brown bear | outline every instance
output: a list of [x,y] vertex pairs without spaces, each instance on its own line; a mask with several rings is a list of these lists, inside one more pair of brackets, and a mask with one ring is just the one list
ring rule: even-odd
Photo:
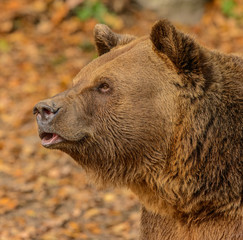
[[82,69],[73,81],[73,85],[70,89],[51,98],[40,102],[34,107],[39,129],[39,134],[44,147],[62,150],[76,160],[98,184],[118,187],[126,186],[138,196],[142,204],[141,231],[139,240],[243,240],[243,169],[242,150],[243,58],[212,51],[200,45],[189,36],[179,31],[166,20],[160,20],[153,26],[150,36],[137,38],[133,36],[117,34],[104,25],[97,25],[94,31],[96,46],[100,56]]

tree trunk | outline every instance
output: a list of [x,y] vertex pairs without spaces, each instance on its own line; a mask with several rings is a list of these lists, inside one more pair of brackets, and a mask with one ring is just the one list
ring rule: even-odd
[[159,15],[161,17],[167,18],[173,21],[178,22],[189,24],[194,24],[200,20],[203,14],[205,3],[209,0],[148,0],[135,0],[143,7],[152,10],[156,11]]

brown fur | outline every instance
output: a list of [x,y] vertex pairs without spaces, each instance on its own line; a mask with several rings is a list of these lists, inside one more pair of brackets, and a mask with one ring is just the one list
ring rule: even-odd
[[[59,134],[65,141],[47,147],[61,149],[78,161],[99,185],[127,186],[138,196],[143,206],[141,225],[141,240],[156,240],[165,239],[201,240],[205,239],[218,240],[243,240],[242,204],[243,184],[242,138],[242,114],[243,58],[231,55],[227,55],[209,50],[201,46],[193,39],[177,30],[165,19],[154,24],[150,37],[136,38],[132,36],[115,34],[107,26],[99,25],[94,30],[99,57],[81,70],[74,80],[73,87],[65,92],[37,104],[34,110],[37,115],[40,135],[46,132]],[[52,112],[50,121],[45,120],[46,108]]]

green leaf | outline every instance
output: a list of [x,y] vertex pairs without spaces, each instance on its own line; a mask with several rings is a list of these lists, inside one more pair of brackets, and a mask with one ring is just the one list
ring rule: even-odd
[[90,1],[86,0],[83,5],[75,9],[75,11],[74,11],[77,17],[82,21],[84,21],[89,19],[94,18],[100,22],[104,23],[104,15],[108,13],[108,10],[104,4],[100,1],[99,0],[95,1]]
[[236,5],[235,1],[233,0],[225,0],[221,2],[223,3],[222,4],[221,7],[222,11],[225,15],[229,17],[233,17],[235,15],[234,13],[234,9]]
[[9,52],[11,49],[11,47],[7,41],[3,39],[0,39],[0,52]]
[[85,52],[92,52],[95,48],[93,44],[89,41],[84,41],[78,46]]

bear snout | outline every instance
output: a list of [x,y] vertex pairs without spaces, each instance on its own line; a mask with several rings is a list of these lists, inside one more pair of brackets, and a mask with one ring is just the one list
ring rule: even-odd
[[44,100],[46,101],[42,101],[35,105],[34,109],[33,107],[33,112],[36,116],[37,123],[38,125],[39,137],[41,138],[41,142],[44,147],[50,147],[54,145],[56,145],[64,141],[64,139],[58,134],[56,132],[53,125],[54,125],[56,117],[56,116],[61,113],[58,111],[62,108],[57,108],[53,107],[55,106],[54,102],[53,102],[49,100]]

